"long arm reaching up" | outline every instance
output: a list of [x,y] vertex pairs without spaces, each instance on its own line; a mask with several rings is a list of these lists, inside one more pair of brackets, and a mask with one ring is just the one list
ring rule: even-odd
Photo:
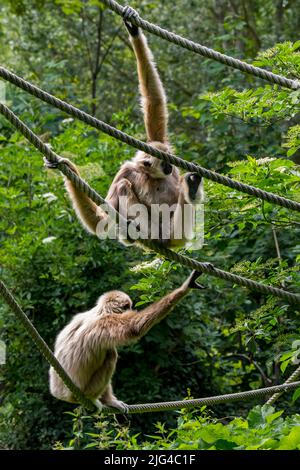
[[125,24],[129,32],[132,45],[136,56],[140,90],[142,101],[142,106],[144,114],[144,119],[147,135],[149,141],[158,141],[164,143],[168,143],[167,126],[168,122],[167,99],[162,83],[155,65],[152,53],[148,45],[146,38],[140,29],[130,23],[130,16],[137,14],[133,9],[128,7],[124,15]]
[[129,310],[121,314],[112,313],[95,320],[95,324],[93,330],[94,334],[89,337],[94,344],[98,344],[105,348],[117,347],[129,344],[135,342],[148,333],[149,330],[167,316],[179,301],[185,297],[192,288],[202,288],[196,281],[200,274],[194,270],[192,273],[181,286],[146,308],[140,312]]

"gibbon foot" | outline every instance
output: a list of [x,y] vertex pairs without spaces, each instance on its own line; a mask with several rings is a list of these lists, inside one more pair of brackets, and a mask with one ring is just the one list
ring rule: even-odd
[[202,181],[202,177],[196,173],[187,173],[185,176],[185,180],[187,184],[188,190],[188,196],[191,202],[192,203],[199,202],[201,201],[202,193],[200,186],[200,185]]
[[119,410],[123,413],[125,414],[128,413],[129,409],[128,405],[122,401],[116,399],[114,400],[108,401],[104,403],[106,405],[115,408]]
[[48,157],[43,157],[44,165],[46,168],[53,169],[59,169],[59,165],[61,164],[65,164],[66,165],[77,175],[79,175],[79,173],[76,166],[68,159],[60,157],[59,158],[57,162],[51,162],[46,158]]
[[124,23],[129,33],[132,37],[135,37],[139,35],[139,30],[138,26],[134,25],[130,21],[133,17],[137,17],[139,16],[138,12],[129,6],[125,6],[122,14]]

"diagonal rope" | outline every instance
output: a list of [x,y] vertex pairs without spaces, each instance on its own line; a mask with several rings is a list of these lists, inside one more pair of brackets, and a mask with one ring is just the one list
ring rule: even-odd
[[74,383],[66,372],[62,367],[46,343],[40,335],[32,323],[16,301],[12,294],[0,279],[0,294],[12,310],[24,327],[37,347],[44,357],[53,368],[78,401],[84,406],[89,409],[94,409],[95,406],[92,401],[88,399]]
[[[143,19],[139,16],[131,16],[130,22],[159,37],[182,47],[193,52],[209,58],[241,71],[258,77],[268,81],[282,86],[294,90],[300,89],[300,81],[296,80],[292,80],[282,76],[252,65],[240,60],[206,47],[160,27]],[[126,7],[124,7],[113,0],[101,0],[107,7],[122,17]]]
[[[170,411],[185,408],[189,408],[206,405],[211,406],[223,403],[231,402],[256,398],[274,393],[281,393],[296,389],[300,386],[300,382],[289,383],[266,388],[210,397],[178,401],[173,401],[154,403],[127,405],[127,413],[131,414],[149,412]],[[0,294],[20,321],[41,353],[47,361],[54,369],[79,402],[89,409],[94,409],[95,405],[81,391],[73,382],[57,360],[53,353],[43,339],[3,282],[0,279]],[[103,412],[109,414],[123,413],[122,411],[111,407],[103,406]]]
[[[287,385],[297,381],[300,377],[300,365],[283,384],[283,385]],[[270,405],[274,404],[277,399],[281,396],[283,392],[277,392],[279,393],[275,393],[266,403],[266,404]]]
[[217,183],[248,194],[255,197],[286,208],[300,212],[300,203],[240,182],[203,167],[195,163],[187,161],[170,153],[164,152],[121,131],[77,108],[61,100],[28,82],[9,71],[3,67],[0,67],[0,77],[47,103],[63,111],[81,121],[111,136],[112,137],[153,156],[188,171],[194,172],[205,178],[209,179]]
[[[196,260],[175,252],[165,247],[160,243],[149,240],[139,240],[139,243],[171,260],[200,272],[214,276],[248,288],[249,289],[268,295],[273,295],[292,303],[300,304],[300,295],[296,294],[268,285],[263,284],[252,280],[217,268],[213,265],[209,263],[203,263]],[[117,211],[101,196],[86,183],[82,178],[77,176],[68,166],[60,162],[61,157],[52,151],[50,147],[42,142],[36,134],[35,134],[4,104],[0,103],[0,111],[16,129],[20,131],[49,161],[56,164],[62,173],[68,177],[75,185],[79,190],[83,192],[98,205],[104,204],[107,210],[116,216],[117,220],[127,224],[127,220]]]

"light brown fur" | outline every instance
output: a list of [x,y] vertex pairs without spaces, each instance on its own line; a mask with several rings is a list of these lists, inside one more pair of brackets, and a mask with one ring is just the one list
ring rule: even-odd
[[[126,196],[129,209],[134,204],[145,204],[148,210],[147,219],[143,221],[142,231],[148,234],[149,238],[151,222],[150,206],[154,204],[166,204],[170,207],[174,206],[169,230],[162,240],[160,232],[159,238],[169,246],[184,245],[187,241],[183,234],[179,240],[174,240],[175,224],[183,224],[183,219],[178,215],[185,203],[193,205],[203,200],[203,184],[199,180],[197,193],[192,201],[189,195],[189,186],[192,182],[193,174],[180,176],[176,167],[169,166],[168,171],[165,163],[139,150],[133,159],[122,164],[109,189],[106,199],[116,210],[120,210],[119,204],[120,196]],[[167,126],[168,122],[167,98],[146,39],[140,30],[137,35],[130,38],[136,56],[142,107],[148,142],[156,148],[168,152],[172,151],[168,140]],[[71,181],[65,178],[66,187],[78,217],[89,232],[99,234],[98,222],[108,219],[106,213],[101,209],[83,193],[76,188]],[[78,169],[73,163],[65,159],[66,163],[79,175]],[[191,233],[192,220],[187,220],[186,232]]]
[[[105,294],[100,297],[95,307],[86,312],[75,315],[68,325],[58,334],[55,345],[55,356],[76,385],[91,399],[97,402],[99,407],[103,404],[119,408],[126,412],[126,405],[118,400],[113,393],[111,382],[115,369],[118,357],[117,350],[119,346],[127,345],[138,340],[143,336],[156,324],[161,321],[188,292],[196,273],[192,274],[180,287],[140,312],[132,309],[132,301],[128,295],[120,291],[112,291]],[[49,374],[51,394],[59,399],[76,404],[75,398],[51,366]]]

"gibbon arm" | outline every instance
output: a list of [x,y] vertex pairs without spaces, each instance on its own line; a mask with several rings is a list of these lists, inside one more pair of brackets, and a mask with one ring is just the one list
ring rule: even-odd
[[[108,217],[105,211],[98,206],[83,192],[76,187],[71,180],[64,176],[65,186],[66,188],[77,216],[83,225],[90,233],[95,234],[97,233],[97,229],[98,223]],[[113,190],[108,196],[107,201],[118,211],[119,200],[118,187],[112,183]],[[68,159],[64,158],[59,161],[67,165],[77,176],[80,176],[79,170],[75,164]],[[56,168],[56,166],[49,162],[45,156],[44,161],[47,168]]]
[[77,216],[84,226],[90,233],[95,234],[97,225],[100,220],[105,216],[104,211],[102,217],[100,215],[102,211],[87,195],[79,190],[74,186],[72,182],[65,177],[65,186],[69,194],[73,206]]
[[142,101],[141,99],[144,115],[144,119],[147,135],[149,141],[158,141],[164,143],[168,143],[167,126],[168,122],[167,99],[162,83],[155,65],[152,53],[148,45],[147,40],[142,32],[138,30],[137,34],[130,37],[137,61],[137,66],[139,81],[139,85]]
[[100,346],[107,348],[116,347],[129,344],[136,341],[142,337],[155,325],[165,318],[179,301],[186,296],[190,289],[201,287],[194,281],[200,274],[193,272],[183,285],[161,299],[140,312],[136,311],[129,311],[122,314],[110,314],[97,320],[97,325],[95,328],[95,333],[97,336],[97,330],[102,331],[98,335],[98,339]]
[[[87,195],[75,187],[71,180],[64,176],[65,186],[68,192],[73,205],[75,211],[78,217],[86,229],[90,232],[94,234],[96,233],[96,228],[99,221],[105,216],[104,212],[100,210],[96,204],[86,196]],[[78,176],[80,176],[79,170],[75,164],[68,159],[64,158],[60,158],[60,163],[64,163],[66,165]],[[44,156],[44,163],[46,167],[52,169],[57,168],[57,164],[51,162]]]

